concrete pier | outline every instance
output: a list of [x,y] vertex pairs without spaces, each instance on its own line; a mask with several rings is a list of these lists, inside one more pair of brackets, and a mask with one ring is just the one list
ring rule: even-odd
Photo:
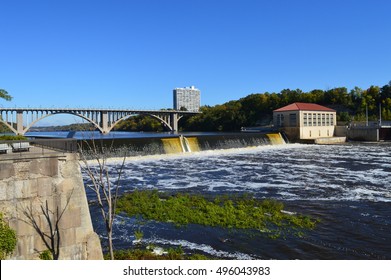
[[338,144],[345,143],[346,141],[346,137],[329,137],[325,138],[319,138],[315,139],[314,143],[316,144],[323,145]]

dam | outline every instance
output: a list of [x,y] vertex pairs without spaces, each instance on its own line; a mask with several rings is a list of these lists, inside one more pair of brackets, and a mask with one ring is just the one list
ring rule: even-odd
[[277,133],[228,133],[226,134],[216,134],[182,135],[166,135],[158,137],[132,138],[110,138],[92,139],[78,140],[80,150],[88,152],[94,145],[98,151],[108,153],[111,157],[152,155],[165,154],[176,154],[214,150],[218,150],[271,145],[281,145],[286,143],[281,134]]

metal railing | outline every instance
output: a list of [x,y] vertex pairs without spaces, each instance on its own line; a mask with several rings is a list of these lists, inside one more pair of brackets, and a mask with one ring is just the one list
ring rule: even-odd
[[75,139],[35,139],[30,141],[31,145],[38,147],[49,149],[60,152],[72,153],[76,153],[78,151],[78,147],[77,140]]
[[371,121],[365,122],[367,121],[353,121],[349,123],[350,128],[351,127],[370,127],[375,128],[386,127],[390,127],[391,125],[391,121]]
[[78,145],[76,139],[27,139],[25,140],[0,140],[0,159],[5,157],[22,156],[45,155],[55,154],[62,153],[78,153]]

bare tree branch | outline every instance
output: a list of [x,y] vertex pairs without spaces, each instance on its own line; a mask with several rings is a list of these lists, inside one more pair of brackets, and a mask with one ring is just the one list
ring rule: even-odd
[[52,255],[54,260],[58,260],[60,255],[60,248],[61,238],[59,225],[62,218],[65,212],[69,205],[74,190],[73,188],[66,201],[66,204],[60,213],[59,208],[57,205],[55,212],[50,209],[48,205],[48,200],[45,201],[45,205],[41,202],[40,208],[41,212],[45,218],[46,223],[50,229],[47,233],[43,227],[42,229],[37,221],[37,211],[34,211],[32,207],[28,207],[27,209],[23,209],[22,212],[27,219],[22,221],[32,226],[40,237],[44,244],[46,248],[50,251]]
[[[117,201],[119,196],[120,181],[122,176],[127,154],[125,154],[119,168],[116,171],[116,180],[112,183],[111,178],[113,175],[107,163],[107,160],[113,150],[114,139],[108,149],[103,144],[99,148],[92,138],[92,145],[87,141],[83,141],[87,148],[87,152],[80,147],[81,161],[83,164],[81,168],[85,174],[87,174],[91,181],[91,185],[86,184],[88,188],[91,189],[96,196],[98,206],[106,228],[108,246],[111,259],[114,259],[113,245],[112,240],[113,228],[113,224],[115,220],[116,214]],[[91,158],[96,162],[95,167],[91,166]]]

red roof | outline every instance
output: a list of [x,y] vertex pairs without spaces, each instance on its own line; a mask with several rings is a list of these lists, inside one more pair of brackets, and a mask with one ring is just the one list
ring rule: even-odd
[[316,104],[312,103],[304,103],[296,102],[278,109],[274,110],[274,112],[294,111],[324,111],[335,112],[335,110]]

